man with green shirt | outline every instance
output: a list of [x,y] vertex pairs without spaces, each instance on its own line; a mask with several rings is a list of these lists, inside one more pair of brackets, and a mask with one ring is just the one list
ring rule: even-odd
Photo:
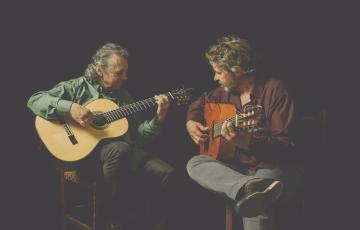
[[[92,174],[100,168],[105,182],[109,185],[112,195],[109,204],[109,229],[122,229],[121,212],[121,201],[129,200],[122,191],[127,189],[136,181],[140,181],[146,188],[144,192],[139,185],[133,186],[138,190],[127,193],[145,195],[152,189],[148,187],[150,183],[154,191],[164,190],[167,186],[169,178],[173,171],[173,167],[167,163],[147,153],[138,146],[150,141],[160,133],[161,127],[167,115],[169,107],[169,99],[164,95],[159,95],[154,97],[158,106],[154,118],[149,121],[142,121],[135,115],[129,118],[129,132],[120,138],[100,142],[96,149],[87,157],[78,163],[80,170],[88,171]],[[91,111],[82,105],[92,100],[100,98],[110,99],[120,106],[134,102],[130,94],[122,86],[127,79],[128,63],[127,59],[128,55],[127,50],[120,46],[112,43],[107,43],[96,51],[87,67],[83,76],[67,81],[61,82],[48,91],[40,91],[31,96],[27,105],[35,114],[46,119],[55,119],[67,116],[71,118],[82,126],[86,127],[90,125],[94,115]]]

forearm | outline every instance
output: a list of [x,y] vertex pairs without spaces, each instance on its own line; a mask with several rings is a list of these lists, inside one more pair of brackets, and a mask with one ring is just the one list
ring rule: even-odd
[[60,97],[53,96],[45,92],[38,92],[31,96],[29,100],[28,101],[27,106],[31,109],[33,113],[44,118],[49,119],[54,119],[59,116],[64,116],[68,114],[69,113],[72,102],[72,101],[65,100],[60,98]]
[[[133,138],[135,142],[142,144],[150,142],[160,135],[162,127],[162,124],[157,122],[155,116],[154,118],[150,120],[146,120],[141,123],[133,128]],[[139,122],[135,122],[135,124],[139,124]]]

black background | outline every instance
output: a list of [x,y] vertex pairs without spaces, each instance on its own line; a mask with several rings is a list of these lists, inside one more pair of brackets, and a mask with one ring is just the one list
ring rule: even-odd
[[[34,92],[50,88],[60,81],[70,79],[81,75],[95,50],[108,41],[117,43],[127,48],[130,54],[129,61],[129,79],[125,86],[136,98],[141,99],[184,85],[195,89],[194,97],[204,90],[215,87],[212,73],[204,57],[205,49],[221,36],[235,34],[248,38],[253,44],[262,58],[265,69],[272,75],[287,81],[297,102],[299,112],[303,114],[312,114],[322,109],[329,109],[330,104],[334,102],[329,98],[338,73],[335,69],[341,57],[342,46],[334,45],[345,35],[344,28],[338,16],[341,12],[351,19],[351,14],[347,14],[342,5],[304,4],[285,3],[279,4],[265,3],[219,2],[215,4],[205,3],[173,3],[166,1],[133,4],[100,2],[92,4],[86,3],[69,4],[65,5],[52,3],[9,5],[3,8],[2,20],[5,30],[2,35],[2,47],[6,73],[3,77],[2,92],[6,109],[2,113],[8,119],[5,125],[8,131],[2,136],[6,146],[3,174],[6,182],[4,200],[7,214],[4,224],[8,221],[16,229],[25,226],[31,229],[56,229],[58,214],[56,182],[46,156],[37,149],[39,144],[34,127],[34,116],[26,107],[27,100]],[[185,165],[187,159],[196,152],[196,148],[191,142],[185,131],[185,107],[171,109],[161,140],[151,147],[153,151],[160,151],[163,158],[177,167],[179,174],[183,175],[184,190],[178,197],[186,203],[180,209],[184,229],[191,229],[187,223],[193,222],[198,214],[197,202],[187,187],[193,185],[186,180]],[[321,157],[315,156],[314,161]]]

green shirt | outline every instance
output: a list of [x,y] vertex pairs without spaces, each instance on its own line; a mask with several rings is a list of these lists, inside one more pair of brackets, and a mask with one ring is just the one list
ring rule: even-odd
[[[86,77],[82,76],[68,81],[61,82],[48,91],[40,91],[31,96],[27,104],[28,107],[37,115],[47,119],[55,119],[59,116],[68,116],[72,103],[75,102],[81,105],[85,104],[95,99],[102,98],[110,99],[119,105],[123,105],[133,103],[134,101],[130,94],[126,90],[122,88],[116,91],[106,91],[99,83],[88,80]],[[136,142],[141,143],[147,142],[160,133],[161,126],[153,119],[150,121],[146,120],[142,122],[138,114],[135,114],[129,118],[129,123],[131,135],[131,139]]]

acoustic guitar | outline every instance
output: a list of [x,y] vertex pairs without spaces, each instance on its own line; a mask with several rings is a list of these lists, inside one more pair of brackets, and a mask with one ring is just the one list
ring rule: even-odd
[[[82,159],[89,155],[99,142],[104,139],[119,137],[125,134],[129,127],[128,121],[126,117],[153,107],[157,105],[154,97],[119,107],[116,103],[108,99],[97,99],[90,102],[84,106],[94,114],[94,118],[89,127],[82,127],[68,116],[62,120],[48,120],[36,115],[35,120],[35,127],[40,138],[50,153],[57,158],[64,161],[71,162],[77,161]],[[188,104],[190,97],[189,91],[192,89],[177,89],[164,94],[169,98],[170,102],[174,102],[178,105]]]
[[221,129],[224,122],[227,121],[231,122],[236,128],[241,130],[244,132],[257,132],[262,129],[258,126],[263,110],[260,105],[248,105],[244,107],[242,111],[237,111],[234,105],[229,104],[217,103],[206,103],[204,107],[204,112],[205,126],[209,127],[209,138],[204,142],[200,144],[200,154],[208,155],[214,158],[226,159],[230,159],[234,156],[236,148],[234,145],[221,136]]

